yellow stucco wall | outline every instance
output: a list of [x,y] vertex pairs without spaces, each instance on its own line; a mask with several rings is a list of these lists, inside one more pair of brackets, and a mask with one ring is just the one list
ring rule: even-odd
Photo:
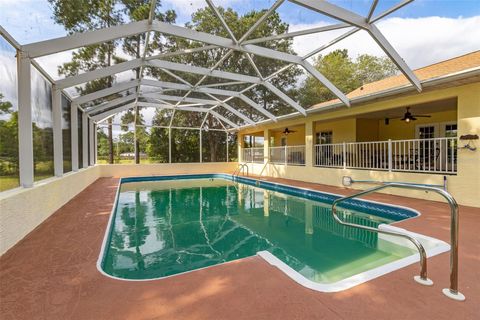
[[376,119],[357,119],[356,128],[356,141],[358,142],[373,141],[377,141],[381,140],[379,137],[379,121]]
[[[314,131],[318,131],[321,127],[330,128],[339,123],[345,123],[343,119],[350,118],[351,125],[344,124],[341,133],[346,136],[341,139],[334,138],[334,142],[355,141],[356,137],[349,139],[352,133],[356,134],[361,128],[365,128],[366,123],[361,121],[353,123],[356,117],[369,113],[445,99],[457,98],[457,112],[440,112],[434,117],[428,119],[415,121],[413,127],[423,121],[432,122],[442,122],[456,119],[458,126],[458,136],[469,134],[480,134],[480,82],[461,86],[435,90],[431,89],[424,92],[360,105],[349,108],[338,108],[329,112],[315,114],[258,126],[241,131],[239,135],[260,129],[267,130],[304,124],[308,126],[314,123]],[[314,157],[312,145],[314,132],[309,133],[307,129],[306,140],[306,153],[307,165],[303,167],[286,167],[279,165],[251,165],[250,171],[259,174],[263,168],[262,174],[338,186],[341,186],[341,176],[349,175],[358,180],[366,179],[386,181],[398,181],[431,184],[442,184],[443,175],[437,174],[431,174],[371,171],[367,170],[348,170],[312,167],[310,159]],[[475,142],[477,150],[471,151],[464,149],[458,150],[458,166],[457,175],[448,176],[448,189],[460,204],[471,206],[480,207],[480,139]],[[423,193],[407,191],[387,191],[391,193],[395,193],[415,197],[439,200],[437,196]],[[414,138],[414,131],[398,128],[397,132],[399,139]],[[379,140],[386,138],[386,133],[378,122]],[[355,189],[368,186],[355,185]],[[388,128],[395,128],[395,124]],[[365,134],[360,138],[365,139]],[[460,140],[459,145],[464,144]]]
[[[305,145],[305,127],[303,126],[298,126],[296,127],[289,127],[289,131],[290,130],[296,131],[291,133],[289,133],[287,137],[286,135],[287,141],[287,145],[291,146],[298,145]],[[272,146],[281,146],[281,138],[286,136],[283,134],[283,130],[279,130],[281,131],[271,131],[269,135],[273,141],[274,142]]]
[[315,123],[315,132],[332,131],[332,143],[352,142],[356,141],[356,118],[350,118],[348,119],[343,119],[332,121],[320,121]]

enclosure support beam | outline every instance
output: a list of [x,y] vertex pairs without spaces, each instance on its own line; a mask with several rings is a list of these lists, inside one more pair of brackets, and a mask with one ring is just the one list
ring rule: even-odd
[[92,120],[90,118],[88,121],[89,123],[89,127],[88,125],[89,131],[89,166],[93,166],[95,163],[95,159],[94,161],[95,156],[94,151],[94,124]]
[[89,94],[83,95],[73,99],[71,103],[75,103],[79,105],[88,102],[121,92],[138,86],[141,81],[136,79],[134,80],[123,83],[115,83],[114,86],[94,92]]
[[54,175],[57,177],[61,177],[63,174],[63,150],[62,127],[62,112],[63,114],[62,106],[62,102],[61,91],[54,85],[52,88],[52,107],[53,129],[53,146],[54,168]]
[[83,169],[88,167],[88,119],[87,115],[84,111],[82,114],[82,164]]
[[203,153],[202,136],[202,127],[200,127],[199,134],[199,151],[200,161],[198,162],[202,163],[203,161]]
[[105,42],[134,35],[145,32],[149,30],[148,22],[147,20],[143,20],[121,25],[114,26],[97,30],[80,33],[76,33],[72,35],[38,42],[29,44],[23,46],[23,50],[28,53],[31,58],[39,57],[65,51],[77,48]]
[[98,141],[98,135],[97,124],[94,123],[94,160],[93,164],[95,164],[97,163],[97,159],[98,153],[97,155],[98,149],[97,145]]
[[78,149],[79,146],[78,141],[78,115],[77,106],[76,104],[72,102],[71,105],[71,155],[72,171],[76,172],[79,168]]
[[226,162],[229,162],[229,132],[226,132]]
[[172,136],[172,130],[170,126],[168,129],[169,130],[168,132],[169,146],[168,144],[169,151],[168,149],[169,153],[169,163],[172,163],[172,151],[171,147],[172,143],[171,144],[172,140],[171,138]]
[[18,78],[17,82],[18,98],[18,129],[19,151],[19,171],[20,185],[24,187],[32,187],[34,179],[33,139],[32,128],[32,116],[31,93],[31,68],[30,59],[22,52],[18,50],[17,58]]

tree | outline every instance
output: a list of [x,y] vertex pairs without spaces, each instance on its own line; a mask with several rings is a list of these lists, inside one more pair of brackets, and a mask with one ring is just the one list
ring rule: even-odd
[[[267,10],[251,11],[242,15],[230,8],[226,9],[219,7],[218,9],[238,41]],[[229,38],[229,34],[211,9],[206,8],[197,10],[192,16],[192,22],[185,25],[189,28],[194,30]],[[175,62],[210,68],[218,61],[228,53],[229,49],[225,48],[216,48],[216,49],[181,55],[169,59]],[[258,86],[245,94],[274,114],[285,114],[294,110],[262,86]],[[284,33],[288,31],[288,24],[282,21],[278,13],[272,13],[249,37],[255,38]],[[205,119],[204,129],[217,128],[218,120],[210,116],[205,118],[205,114],[189,113],[187,117],[185,113],[175,112],[173,123],[178,126],[187,127],[198,127]],[[235,52],[217,68],[224,71],[234,72],[257,76],[256,72],[245,55],[240,52]],[[301,73],[297,67],[292,67],[270,80],[275,85],[290,94],[296,83],[296,77]],[[287,64],[277,60],[256,56],[252,56],[262,76],[268,76]],[[218,145],[225,144],[226,135],[208,134],[204,145],[209,147],[210,155],[206,159],[217,162]],[[239,99],[233,99],[228,103],[233,105],[236,109],[255,120],[260,120],[264,118],[260,113]],[[294,53],[292,47],[292,39],[277,41],[271,41],[260,45],[283,52]],[[190,49],[205,46],[201,43],[185,39],[172,38],[172,50]],[[186,133],[181,137],[176,137],[180,132],[176,129],[172,135],[172,141],[181,142],[182,146],[190,145],[190,139],[199,139]],[[150,75],[163,80],[177,82],[176,79],[156,69],[148,68]],[[201,76],[190,74],[176,73],[194,86],[202,77]],[[177,152],[181,149],[188,153],[187,157],[193,159],[197,149],[179,147],[173,151]],[[219,107],[216,111],[225,116],[235,120],[235,116]],[[206,77],[202,84],[222,82],[222,80],[211,77]],[[189,96],[198,98],[213,99],[208,96],[193,92]],[[240,91],[246,86],[229,86],[224,89]],[[186,91],[170,91],[172,95],[184,95]],[[160,110],[156,112],[161,119],[165,114]],[[224,99],[225,97],[216,96],[220,99]]]
[[18,112],[14,111],[12,103],[9,101],[4,101],[4,97],[2,93],[0,93],[0,157],[0,175],[14,175],[18,174],[18,165],[19,161],[18,148]]
[[[78,0],[74,1],[66,0],[47,0],[52,4],[54,13],[53,17],[56,23],[63,25],[70,34],[114,26],[122,22],[122,16],[121,11],[117,6],[117,0],[100,0],[96,1],[84,0]],[[72,60],[59,67],[59,74],[67,76],[73,76],[77,75],[82,71],[91,71],[100,68],[111,66],[113,61],[111,60],[120,60],[115,54],[115,50],[118,40],[82,47],[77,51],[72,53]],[[94,80],[89,82],[84,87],[76,87],[77,91],[81,94],[86,94],[112,86],[115,76],[110,76],[103,78]],[[109,163],[113,163],[113,141],[110,119],[109,126],[109,144],[110,156]],[[99,104],[102,100],[93,102]]]
[[[366,83],[376,81],[395,74],[397,69],[390,59],[373,56],[366,54],[358,56],[355,60],[350,59],[347,49],[338,49],[324,56],[320,55],[314,60],[314,66],[342,92],[348,93]],[[335,95],[314,78],[310,76],[303,82],[299,90],[299,99],[302,106],[307,107],[321,102],[330,100],[335,98]]]
[[[123,42],[123,51],[136,59],[141,58],[144,53],[149,55],[166,51],[169,47],[169,41],[163,41],[168,39],[164,38],[161,33],[155,32],[150,35],[148,46],[146,44],[147,34],[143,33],[128,37]],[[151,4],[151,0],[120,0],[124,7],[123,12],[128,16],[131,21],[141,21],[149,18]],[[138,164],[140,160],[140,150],[146,143],[147,132],[143,126],[144,122],[139,112],[139,108],[136,106],[134,116],[132,111],[128,111],[127,114],[132,114],[129,119],[132,123],[135,122],[134,130],[136,131],[135,150],[135,160]],[[153,18],[157,20],[169,23],[175,23],[176,15],[173,10],[169,10],[164,13],[158,12],[160,5],[160,1],[156,1],[156,6],[154,10],[155,14]],[[141,79],[141,68],[135,68],[136,79]]]

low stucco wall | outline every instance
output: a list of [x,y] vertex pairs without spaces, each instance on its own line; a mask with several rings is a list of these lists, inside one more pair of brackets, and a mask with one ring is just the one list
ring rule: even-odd
[[210,173],[233,172],[239,164],[235,162],[223,163],[193,163],[171,164],[109,165],[98,165],[66,174],[60,178],[55,177],[38,182],[31,188],[18,188],[0,193],[0,256],[45,220],[52,214],[76,195],[100,177],[118,177],[202,173]]
[[[356,180],[392,181],[424,184],[443,185],[443,175],[433,174],[424,174],[401,172],[378,171],[316,167],[300,166],[289,166],[274,164],[261,164],[249,163],[250,172],[257,175],[299,180],[309,182],[342,187],[342,176],[349,176]],[[479,207],[480,203],[476,197],[472,196],[472,193],[478,192],[478,188],[474,188],[467,191],[462,188],[462,183],[457,176],[447,176],[447,189],[455,198],[459,204],[470,206]],[[444,201],[443,197],[435,193],[414,190],[400,189],[385,189],[383,193],[437,201]],[[352,188],[361,189],[371,188],[372,184],[353,183]]]
[[133,164],[103,165],[98,165],[100,172],[101,177],[120,177],[137,176],[160,175],[185,174],[196,173],[212,173],[233,172],[239,163],[233,162],[213,162],[211,163],[185,163],[163,164],[143,164],[137,165]]
[[0,256],[24,237],[57,210],[98,178],[100,172],[98,167],[90,167],[76,172],[69,173],[60,178],[51,178],[35,183],[32,188],[19,188],[0,193]]

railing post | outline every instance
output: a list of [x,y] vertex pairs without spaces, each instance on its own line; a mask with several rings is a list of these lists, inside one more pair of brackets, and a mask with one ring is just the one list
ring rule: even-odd
[[390,173],[392,170],[393,161],[392,148],[392,140],[390,139],[388,139],[388,169]]
[[346,144],[344,141],[342,146],[343,150],[342,152],[343,156],[343,169],[346,169],[347,165],[346,154]]
[[287,164],[287,147],[285,144],[284,149],[284,162],[286,166]]

